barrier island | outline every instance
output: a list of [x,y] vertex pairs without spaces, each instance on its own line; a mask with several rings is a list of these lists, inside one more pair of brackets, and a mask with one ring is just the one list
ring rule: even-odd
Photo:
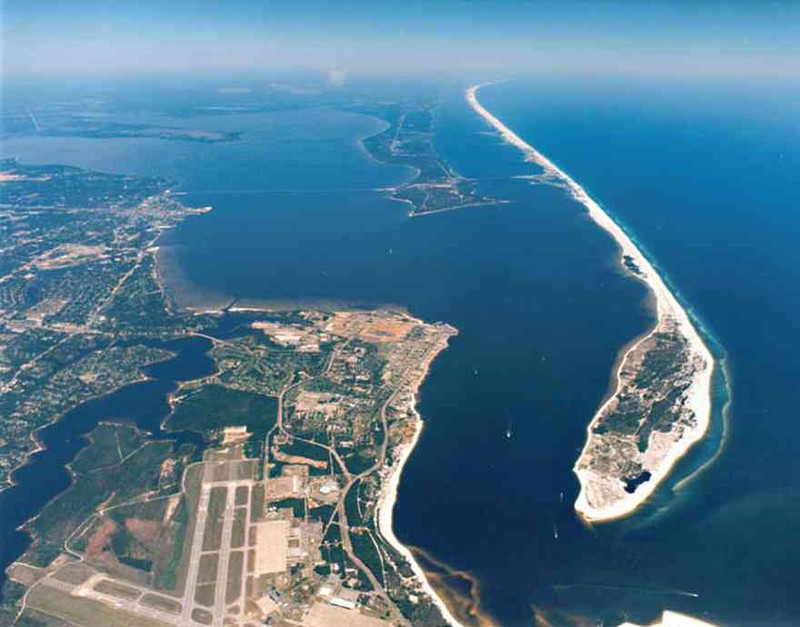
[[632,513],[653,493],[675,464],[707,432],[711,411],[711,383],[714,359],[688,315],[651,263],[617,222],[574,180],[550,160],[527,143],[479,103],[477,96],[480,85],[467,88],[466,98],[471,107],[499,132],[505,141],[519,149],[528,160],[544,170],[535,180],[563,188],[587,209],[592,220],[611,235],[619,246],[621,264],[625,270],[648,286],[655,300],[656,321],[652,328],[628,346],[618,360],[612,390],[597,410],[587,429],[586,443],[573,469],[581,485],[574,509],[588,522],[612,520]]

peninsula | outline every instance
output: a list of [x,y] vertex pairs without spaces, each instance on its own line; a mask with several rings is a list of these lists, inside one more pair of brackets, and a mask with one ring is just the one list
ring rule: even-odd
[[478,190],[476,181],[461,175],[438,151],[435,144],[435,129],[434,110],[438,104],[435,100],[405,101],[358,106],[354,110],[386,121],[387,125],[383,131],[363,139],[362,144],[369,154],[379,162],[407,167],[414,173],[409,180],[397,186],[383,190],[393,199],[408,204],[410,217],[501,204],[507,201],[485,195]]
[[583,188],[550,160],[527,143],[479,103],[477,96],[480,84],[467,89],[466,98],[471,107],[499,132],[505,141],[519,149],[528,161],[542,167],[543,173],[535,180],[563,188],[577,201],[586,207],[591,218],[614,238],[620,249],[620,262],[626,270],[649,287],[655,299],[656,322],[650,330],[627,347],[617,362],[613,389],[596,412],[587,429],[586,443],[573,469],[581,485],[574,509],[588,522],[612,520],[632,513],[655,491],[677,461],[706,433],[710,420],[711,406],[710,393],[714,359],[688,315],[652,265],[629,236]]
[[[271,311],[249,308],[191,312],[171,308],[157,268],[161,234],[203,211],[180,204],[164,179],[105,174],[73,167],[26,165],[10,159],[0,161],[0,233],[11,233],[0,283],[0,404],[7,419],[0,429],[0,509],[10,512],[2,532],[17,527],[28,535],[8,569],[0,607],[0,624],[172,626],[255,625],[268,620],[277,627],[347,625],[362,627],[459,625],[407,548],[395,537],[392,517],[400,474],[423,429],[415,398],[431,364],[457,332],[451,325],[423,321],[401,312],[380,309]],[[44,488],[30,478],[54,474],[63,440],[86,439],[68,459],[69,482],[22,519],[12,518],[15,495]],[[102,400],[103,413],[75,421],[72,411]],[[46,439],[47,429],[74,421],[72,437]],[[25,463],[42,475],[17,473]]]

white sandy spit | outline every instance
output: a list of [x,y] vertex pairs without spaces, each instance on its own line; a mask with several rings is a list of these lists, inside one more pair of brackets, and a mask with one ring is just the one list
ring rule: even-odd
[[[660,621],[649,625],[649,627],[716,627],[712,624],[680,613],[669,611],[664,611]],[[646,627],[633,623],[627,622],[620,625],[619,627]]]
[[[506,141],[520,150],[528,160],[542,167],[547,175],[562,182],[574,199],[586,207],[591,218],[612,236],[619,245],[621,258],[627,255],[633,260],[641,272],[641,278],[649,287],[655,296],[658,322],[650,332],[628,349],[626,356],[642,341],[656,330],[658,323],[669,317],[676,321],[681,332],[688,341],[694,354],[699,355],[706,364],[697,374],[688,392],[688,406],[693,410],[696,417],[696,425],[675,443],[659,465],[655,468],[648,468],[652,476],[633,493],[624,497],[608,507],[596,508],[588,503],[585,487],[592,478],[584,471],[574,470],[582,486],[574,507],[583,518],[589,521],[609,520],[630,514],[646,500],[669,473],[674,464],[707,432],[711,411],[711,379],[714,359],[684,310],[647,259],[624,231],[583,188],[552,162],[526,142],[483,107],[476,98],[480,84],[466,90],[466,97],[471,107],[496,129]],[[587,441],[595,421],[607,403],[614,399],[612,394],[604,405],[600,407],[587,428]],[[625,359],[624,354],[618,363],[620,368]],[[617,373],[617,392],[619,388],[619,367]]]

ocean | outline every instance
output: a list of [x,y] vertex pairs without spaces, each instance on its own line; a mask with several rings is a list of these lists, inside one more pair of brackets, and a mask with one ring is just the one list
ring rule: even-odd
[[587,189],[640,243],[694,315],[728,376],[716,378],[714,423],[708,437],[679,466],[657,495],[629,519],[587,528],[571,510],[578,489],[571,468],[583,444],[586,426],[607,389],[618,350],[653,323],[644,287],[620,271],[614,243],[563,191],[520,178],[537,173],[466,105],[460,83],[443,85],[435,119],[437,147],[460,174],[478,180],[481,191],[508,203],[413,218],[379,189],[409,180],[409,169],[377,163],[364,151],[359,139],[385,128],[377,119],[330,105],[219,115],[181,110],[180,123],[195,128],[243,131],[241,142],[205,144],[147,139],[16,138],[4,142],[3,152],[29,162],[65,163],[121,172],[167,176],[177,181],[189,204],[215,206],[213,212],[191,218],[165,238],[162,262],[173,297],[184,306],[218,305],[229,301],[402,307],[425,320],[450,322],[460,332],[437,359],[421,391],[419,409],[427,425],[402,477],[395,517],[398,538],[480,581],[480,608],[502,625],[589,624],[652,619],[664,609],[680,610],[728,625],[800,625],[800,600],[794,592],[800,553],[800,434],[792,427],[800,397],[800,281],[798,193],[794,185],[800,157],[796,85],[546,79],[510,81],[481,89],[480,103]]

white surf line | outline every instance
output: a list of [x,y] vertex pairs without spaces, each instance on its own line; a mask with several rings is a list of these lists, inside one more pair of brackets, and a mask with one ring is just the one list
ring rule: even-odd
[[402,445],[402,451],[394,465],[376,511],[377,527],[382,538],[407,560],[414,574],[424,590],[438,608],[449,625],[453,627],[464,627],[451,613],[445,604],[429,583],[421,567],[409,549],[399,541],[394,532],[393,523],[393,511],[397,496],[397,492],[403,469],[417,443],[423,427],[423,421],[417,417],[414,435],[409,443]]
[[696,375],[688,393],[688,403],[696,416],[697,424],[690,432],[685,432],[658,468],[649,469],[652,477],[631,495],[614,506],[597,509],[588,504],[586,492],[587,477],[585,471],[574,470],[580,481],[581,489],[574,508],[587,520],[608,520],[630,514],[651,495],[677,462],[706,432],[710,423],[711,407],[711,382],[714,360],[710,352],[684,310],[649,261],[624,231],[582,187],[546,157],[521,138],[481,105],[477,98],[477,92],[483,85],[474,85],[465,91],[466,98],[471,107],[499,132],[505,141],[519,149],[528,161],[535,163],[543,168],[545,174],[564,183],[572,197],[586,207],[592,220],[611,235],[620,247],[621,257],[630,256],[642,274],[638,277],[647,284],[655,296],[658,321],[652,330],[632,345],[618,362],[615,393],[598,409],[587,428],[587,447],[593,425],[620,389],[620,372],[627,356],[642,342],[653,334],[666,318],[673,318],[695,353],[700,355],[706,362],[706,367]]
[[40,133],[42,129],[41,128],[30,107],[28,107],[27,110],[29,117],[33,124],[37,133]]
[[[407,560],[415,576],[424,591],[440,611],[443,617],[451,627],[465,627],[452,614],[445,603],[438,595],[428,581],[423,570],[410,551],[395,535],[393,523],[393,512],[397,497],[398,489],[403,469],[410,456],[417,444],[423,428],[424,423],[416,408],[417,402],[417,395],[415,391],[412,402],[412,411],[414,415],[415,429],[412,439],[407,443],[401,444],[400,454],[391,468],[389,477],[386,481],[377,505],[374,517],[380,536],[401,555]],[[429,361],[428,366],[416,386],[416,391],[426,377],[431,364]],[[445,348],[441,346],[434,359]]]

